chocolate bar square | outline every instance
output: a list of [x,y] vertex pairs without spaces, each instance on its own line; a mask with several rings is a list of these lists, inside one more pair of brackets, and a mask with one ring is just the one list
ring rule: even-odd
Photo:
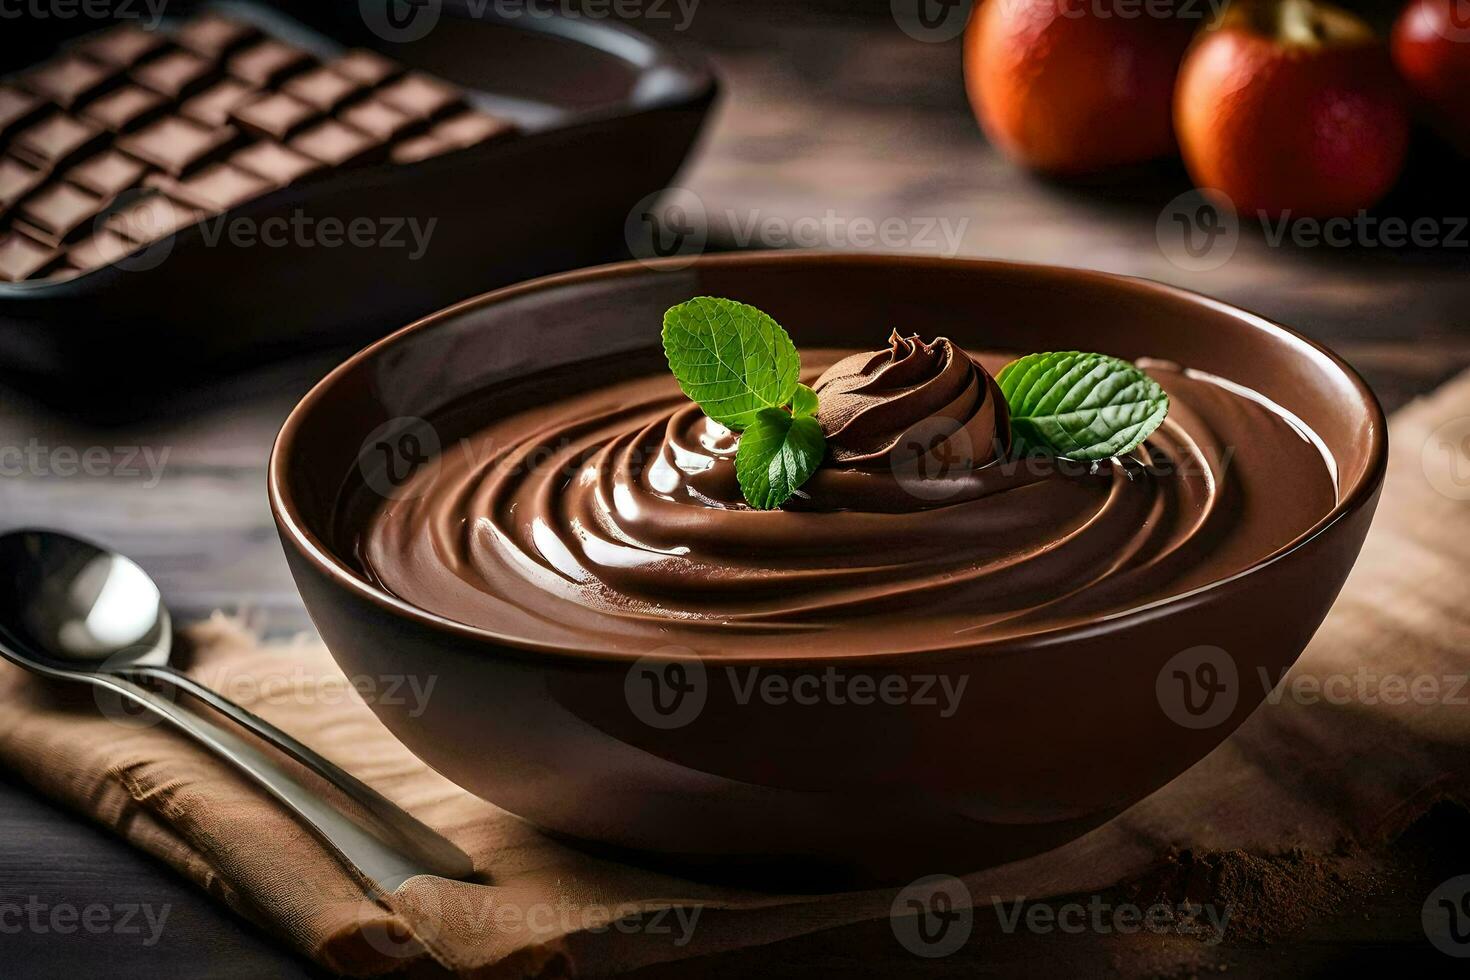
[[457,88],[430,76],[417,72],[411,72],[402,78],[379,89],[375,94],[377,98],[410,116],[418,119],[429,120],[446,114],[462,104],[462,94]]
[[136,249],[137,245],[109,230],[101,228],[93,234],[67,249],[67,259],[72,267],[80,271],[86,271],[115,263]]
[[314,107],[283,92],[273,92],[239,106],[231,113],[231,120],[245,131],[280,141],[284,140],[298,132],[321,116]]
[[401,75],[405,70],[402,66],[375,52],[365,49],[354,49],[327,64],[329,68],[335,72],[369,87],[375,87]]
[[176,101],[203,89],[218,73],[218,65],[189,51],[175,50],[134,69],[131,76],[138,84]]
[[4,138],[12,132],[32,123],[47,111],[49,107],[43,99],[10,85],[0,85],[0,138]]
[[276,186],[270,181],[225,162],[210,166],[191,177],[182,180],[166,177],[150,179],[150,184],[164,191],[172,198],[208,211],[229,210],[272,190]]
[[106,220],[105,228],[136,244],[144,244],[164,238],[203,219],[204,215],[192,207],[172,200],[160,193],[152,193],[111,214]]
[[10,148],[12,153],[40,167],[47,169],[61,167],[86,154],[103,140],[105,134],[102,128],[61,113],[56,113],[16,134]]
[[228,123],[230,112],[255,96],[258,90],[236,79],[225,78],[187,101],[180,108],[178,113],[196,122],[208,126],[219,126]]
[[114,132],[130,132],[158,118],[167,108],[169,101],[157,93],[138,86],[129,84],[99,97],[84,108],[81,113],[84,118]]
[[117,26],[79,43],[74,50],[96,62],[122,69],[131,68],[167,47],[167,39],[160,33],[129,24]]
[[303,132],[288,144],[291,148],[330,166],[339,167],[365,162],[383,148],[383,141],[334,120],[328,119]]
[[459,147],[467,147],[508,135],[514,131],[514,125],[505,120],[477,111],[469,110],[439,122],[429,131],[435,136]]
[[29,196],[16,210],[15,226],[43,244],[54,247],[58,246],[86,226],[100,213],[105,203],[101,198],[64,182],[56,182]]
[[328,112],[336,109],[362,92],[365,87],[362,83],[319,66],[286,81],[282,87],[286,93],[324,112]]
[[197,168],[227,149],[238,137],[237,131],[230,127],[207,128],[179,117],[170,116],[156,122],[135,134],[118,141],[119,148],[161,170],[177,177]]
[[409,164],[416,163],[462,148],[450,142],[428,133],[396,143],[390,150],[390,161],[399,164]]
[[260,32],[253,25],[213,12],[204,12],[185,21],[174,34],[174,42],[212,60],[217,60],[241,47],[258,36]]
[[303,50],[271,38],[267,38],[231,56],[228,62],[228,70],[231,75],[258,87],[275,87],[291,75],[304,70],[314,63],[312,56]]
[[32,166],[11,156],[0,156],[0,213],[9,210],[42,184],[46,176],[46,171]]
[[64,108],[72,108],[100,94],[116,82],[118,70],[75,55],[64,55],[26,73],[19,80],[24,87]]
[[325,164],[272,141],[260,141],[234,154],[229,160],[234,165],[269,181],[276,186],[283,186],[325,170]]
[[114,149],[109,149],[71,168],[65,175],[65,180],[107,200],[111,200],[124,191],[141,183],[147,171],[147,167],[137,160]]
[[19,282],[32,278],[55,267],[62,256],[58,250],[40,244],[19,233],[0,234],[0,281]]
[[367,133],[383,141],[395,140],[408,134],[416,128],[425,126],[422,120],[412,117],[377,99],[370,98],[343,109],[338,115],[339,119],[354,128]]

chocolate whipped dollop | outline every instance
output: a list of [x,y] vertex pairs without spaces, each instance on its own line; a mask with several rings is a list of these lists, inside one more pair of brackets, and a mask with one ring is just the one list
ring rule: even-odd
[[727,653],[762,657],[930,650],[1092,621],[1223,580],[1290,542],[1330,511],[1337,491],[1321,453],[1293,421],[1242,389],[1174,365],[1150,367],[1171,398],[1170,415],[1142,449],[1092,467],[1005,454],[1006,411],[991,375],[1016,355],[1009,352],[967,352],[948,341],[898,337],[878,352],[803,350],[804,381],[817,389],[831,453],[798,494],[776,511],[754,511],[743,499],[733,465],[741,436],[708,419],[665,372],[567,394],[565,379],[525,380],[513,410],[465,405],[461,431],[389,501],[363,490],[361,509],[343,508],[339,526],[367,576],[406,601],[454,620],[567,648],[649,652],[673,644],[716,657]]
[[925,342],[916,335],[905,337],[893,331],[887,349],[845,357],[826,370],[814,384],[820,407],[818,418],[827,440],[829,460],[839,466],[872,469],[927,465],[974,469],[1006,454],[1010,443],[1009,420],[1004,399],[991,374],[945,337]]

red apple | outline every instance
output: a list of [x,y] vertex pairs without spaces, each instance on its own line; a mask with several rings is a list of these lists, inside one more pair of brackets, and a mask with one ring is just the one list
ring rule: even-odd
[[1365,23],[1347,11],[1313,0],[1238,0],[1193,45],[1181,68],[1175,98],[1175,123],[1186,164],[1197,185],[1225,193],[1241,212],[1302,217],[1349,215],[1376,203],[1395,183],[1403,167],[1410,127],[1406,96],[1386,50]]
[[1394,61],[1431,123],[1463,154],[1470,156],[1470,3],[1465,0],[1412,0],[1401,13],[1394,26],[1391,47]]
[[974,10],[966,32],[964,58],[967,89],[973,109],[990,140],[1012,158],[1035,169],[1061,175],[1079,175],[1147,161],[1175,152],[1171,120],[1171,95],[1179,63],[1199,20],[1177,12],[1173,0],[985,0]]

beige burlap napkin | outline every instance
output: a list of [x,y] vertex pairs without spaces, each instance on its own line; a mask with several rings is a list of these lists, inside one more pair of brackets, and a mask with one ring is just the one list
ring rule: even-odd
[[[431,692],[353,686],[314,642],[263,646],[221,617],[190,630],[194,674],[344,765],[468,850],[481,874],[473,884],[418,877],[387,899],[374,899],[297,823],[232,771],[162,727],[135,725],[103,714],[89,692],[46,684],[0,664],[0,761],[46,795],[77,809],[179,870],[226,904],[331,970],[364,977],[403,969],[441,969],[469,976],[549,976],[608,973],[638,965],[762,944],[816,930],[891,915],[896,891],[792,896],[699,883],[593,856],[554,841],[429,771],[391,737],[362,702],[365,697],[427,697]],[[1344,844],[1370,845],[1398,831],[1437,800],[1470,801],[1470,472],[1470,374],[1395,415],[1388,483],[1363,555],[1328,621],[1287,678],[1241,678],[1273,693],[1246,725],[1197,766],[1111,823],[1053,852],[968,876],[950,895],[959,904],[1009,895],[1033,900],[1086,893],[1179,872],[1179,852],[1190,853],[1186,888],[1196,900],[1262,901],[1270,863],[1210,861],[1210,854],[1339,854]],[[1228,928],[1250,930],[1250,917],[1239,913]]]

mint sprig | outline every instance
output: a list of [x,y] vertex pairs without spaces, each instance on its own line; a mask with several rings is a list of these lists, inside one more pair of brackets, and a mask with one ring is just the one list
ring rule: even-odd
[[[760,510],[777,509],[797,492],[826,458],[826,443],[818,418],[819,400],[812,388],[799,383],[800,358],[787,332],[768,315],[747,304],[715,297],[697,297],[666,311],[661,335],[668,362],[682,390],[713,420],[741,434],[735,460],[737,480],[749,505]],[[1008,405],[1013,443],[1024,449],[1079,460],[1098,460],[1131,452],[1159,427],[1169,409],[1169,398],[1158,383],[1129,362],[1101,354],[1067,351],[1030,354],[1009,363],[995,379]]]
[[798,385],[800,359],[787,332],[769,316],[754,307],[726,299],[698,297],[669,309],[664,316],[662,339],[669,365],[685,394],[699,405],[708,417],[738,432],[753,423],[760,409],[784,407],[791,401]]
[[662,335],[665,354],[682,391],[700,406],[709,418],[742,434],[736,456],[736,474],[744,496],[753,508],[765,510],[778,508],[807,481],[826,456],[825,438],[816,419],[818,400],[814,390],[798,382],[801,360],[787,332],[768,315],[747,304],[714,297],[696,297],[665,312]]
[[1157,382],[1128,362],[1101,354],[1072,351],[1029,354],[1005,366],[996,379],[1009,407],[1013,437],[1023,448],[1079,460],[1098,460],[1127,453],[1142,443],[1162,422],[1169,409],[1169,398]]

